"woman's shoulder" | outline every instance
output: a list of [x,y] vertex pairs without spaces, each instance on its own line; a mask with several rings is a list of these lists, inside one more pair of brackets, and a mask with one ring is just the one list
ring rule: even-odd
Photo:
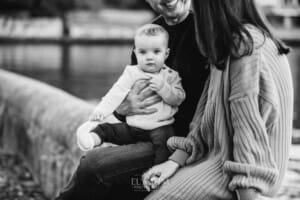
[[276,46],[272,39],[265,33],[259,28],[251,24],[245,24],[244,27],[248,32],[251,37],[253,44],[253,49],[254,51],[258,49],[260,49],[267,46],[270,50],[273,49],[275,50],[276,48]]
[[248,23],[243,25],[246,30],[252,35],[257,35],[259,37],[263,37],[263,32],[257,27],[251,24]]
[[274,53],[278,52],[275,44],[271,38],[259,28],[251,24],[244,24],[244,30],[245,30],[241,35],[241,37],[236,37],[235,43],[238,48],[233,50],[232,54],[234,55],[238,55],[237,57],[239,57],[239,55],[254,55],[258,52],[264,50],[273,51]]

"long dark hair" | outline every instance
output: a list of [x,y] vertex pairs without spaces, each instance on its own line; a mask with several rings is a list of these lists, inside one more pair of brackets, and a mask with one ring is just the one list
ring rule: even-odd
[[[206,54],[208,63],[216,65],[218,69],[224,69],[224,65],[227,58],[235,52],[240,52],[233,55],[236,57],[240,57],[251,54],[253,52],[254,44],[253,39],[244,25],[247,24],[251,24],[258,28],[263,33],[264,37],[268,37],[272,39],[277,46],[279,54],[287,54],[290,50],[283,43],[283,42],[273,36],[265,21],[258,11],[256,6],[253,0],[193,0],[193,6],[195,21],[196,36],[199,48]],[[243,47],[243,52],[239,51],[241,44]]]

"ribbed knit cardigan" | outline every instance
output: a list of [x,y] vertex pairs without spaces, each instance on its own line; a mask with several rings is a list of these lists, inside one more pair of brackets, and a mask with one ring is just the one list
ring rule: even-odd
[[179,163],[183,166],[168,180],[159,189],[152,192],[146,199],[183,200],[211,200],[232,199],[236,188],[256,188],[262,195],[273,196],[279,190],[287,167],[289,150],[291,143],[293,106],[293,92],[292,81],[289,64],[285,55],[279,55],[277,48],[272,40],[263,36],[261,32],[251,25],[246,26],[254,40],[254,50],[252,54],[235,60],[228,61],[228,65],[223,72],[212,67],[192,122],[190,126],[190,133],[186,138],[180,137],[169,138],[168,145],[174,152],[170,159]]

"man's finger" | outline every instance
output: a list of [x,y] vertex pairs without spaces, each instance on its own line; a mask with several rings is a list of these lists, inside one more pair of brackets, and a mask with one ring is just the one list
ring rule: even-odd
[[149,85],[149,88],[154,91],[156,91],[156,86],[154,85]]
[[151,114],[157,112],[157,109],[155,108],[150,108],[148,109],[137,109],[134,114],[134,115],[138,115]]
[[161,97],[157,95],[154,95],[146,99],[142,102],[142,107],[146,108],[147,107],[155,104],[161,101],[162,99]]
[[150,114],[154,113],[158,111],[156,108],[150,108],[148,109],[143,109],[143,114]]
[[132,93],[137,94],[141,93],[141,91],[145,89],[149,84],[149,81],[146,79],[140,79],[136,81],[133,86],[131,90]]
[[149,83],[147,86],[148,87],[142,88],[144,89],[140,91],[140,94],[139,99],[142,101],[152,96],[158,95],[149,87]]

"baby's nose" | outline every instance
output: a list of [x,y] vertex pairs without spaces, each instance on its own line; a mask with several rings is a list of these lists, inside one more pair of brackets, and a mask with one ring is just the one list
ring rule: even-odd
[[154,54],[151,53],[147,54],[147,59],[153,59],[153,55]]

